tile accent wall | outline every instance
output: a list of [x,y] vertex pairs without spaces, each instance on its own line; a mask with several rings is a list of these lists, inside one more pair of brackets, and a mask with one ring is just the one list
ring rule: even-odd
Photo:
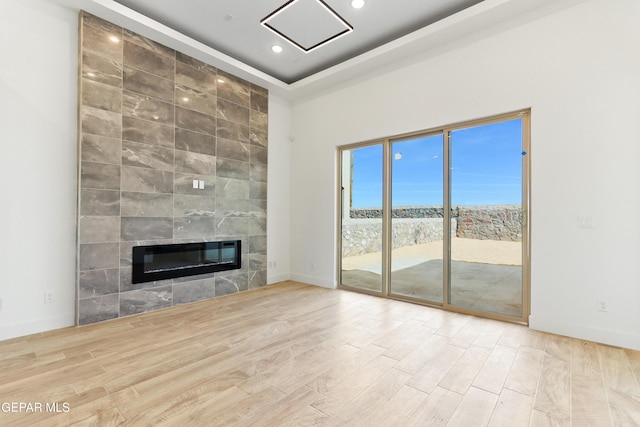
[[[79,183],[77,324],[82,325],[234,293],[266,285],[266,239],[268,94],[266,90],[85,12],[80,13]],[[243,269],[133,285],[131,279],[131,247],[138,245],[194,242],[231,239],[242,240]],[[204,181],[204,189],[193,189],[193,180]]]

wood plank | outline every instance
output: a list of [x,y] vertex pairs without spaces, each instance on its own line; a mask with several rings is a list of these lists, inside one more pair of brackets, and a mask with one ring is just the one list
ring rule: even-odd
[[563,422],[570,421],[571,413],[570,406],[571,402],[570,395],[570,367],[569,362],[552,357],[544,357],[539,383],[534,402],[534,408],[539,411],[549,414],[554,418]]
[[517,353],[516,349],[496,345],[491,352],[472,384],[473,386],[496,394],[500,394],[507,378]]
[[422,427],[426,426],[435,427],[446,426],[462,400],[463,396],[440,387],[436,387],[436,389],[430,394],[425,402],[421,405],[407,422],[407,426],[416,427]]
[[532,396],[535,394],[540,376],[541,369],[545,354],[543,350],[522,346],[519,350],[512,365],[506,382],[505,387],[518,392]]
[[373,426],[378,425],[441,426],[446,425],[619,426],[640,424],[640,352],[529,330],[525,327],[345,291],[325,289],[291,281],[247,292],[77,328],[67,328],[0,342],[0,402],[68,402],[69,413],[0,413],[0,425],[33,426],[78,425],[279,425]]
[[463,427],[474,426],[479,427],[488,425],[498,399],[498,397],[494,394],[478,388],[472,387],[465,395],[450,420],[447,426],[452,427]]
[[491,427],[514,426],[525,426],[529,425],[531,414],[533,407],[533,397],[510,390],[505,388],[499,397],[498,402],[493,413],[488,425]]

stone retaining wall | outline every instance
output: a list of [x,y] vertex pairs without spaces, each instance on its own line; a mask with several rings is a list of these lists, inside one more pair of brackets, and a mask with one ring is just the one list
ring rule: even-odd
[[[522,241],[522,209],[517,205],[496,205],[494,206],[459,206],[452,209],[452,235],[457,237],[484,240]],[[392,239],[394,248],[426,243],[443,239],[443,208],[436,206],[425,206],[423,207],[409,207],[397,208],[392,211],[393,225]],[[381,209],[354,209],[350,211],[351,218],[343,221],[342,230],[343,256],[352,256],[380,252],[382,247],[382,238]]]
[[521,207],[514,205],[498,205],[496,206],[460,206],[456,208],[457,226],[456,237],[475,239],[486,240],[518,241],[522,241],[523,217]]
[[[348,219],[342,222],[342,244],[343,256],[352,256],[380,252],[382,248],[382,224],[380,219]],[[422,244],[430,242],[443,240],[443,218],[417,218],[415,219],[398,219],[393,221],[392,242],[393,248]],[[452,235],[456,229],[456,220],[452,218]]]

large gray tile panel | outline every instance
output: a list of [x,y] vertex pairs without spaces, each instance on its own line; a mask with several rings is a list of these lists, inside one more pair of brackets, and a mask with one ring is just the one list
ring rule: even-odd
[[250,199],[267,200],[267,183],[265,182],[256,181],[250,180]]
[[119,317],[119,294],[113,294],[111,295],[100,296],[84,299],[80,299],[78,302],[78,325],[84,325],[117,318]]
[[174,98],[174,81],[170,80],[126,65],[124,66],[123,83],[124,90],[137,93],[168,102],[172,102]]
[[257,271],[251,271],[249,274],[249,289],[256,289],[267,285],[267,270],[259,270]]
[[267,259],[266,254],[256,253],[251,253],[248,255],[249,269],[250,271],[263,270],[267,270]]
[[176,107],[176,118],[175,125],[179,128],[201,133],[204,133],[212,136],[216,136],[216,118],[212,115],[205,114],[200,112],[181,107]]
[[245,143],[250,143],[250,130],[249,126],[231,122],[222,118],[217,118],[217,134],[218,138],[223,138],[234,141]]
[[81,244],[88,243],[96,243],[119,242],[120,217],[114,216],[80,216],[79,225],[80,231],[80,235],[79,239]]
[[189,131],[184,129],[176,128],[175,139],[175,149],[214,156],[216,155],[216,137],[210,135],[198,132]]
[[173,200],[174,205],[173,208],[173,217],[197,217],[201,216],[212,217],[216,215],[216,201],[215,197],[209,197],[198,195],[191,195],[175,194]]
[[124,217],[173,217],[173,195],[169,194],[152,193],[122,192],[121,205],[121,215]]
[[250,199],[249,202],[249,212],[251,217],[260,218],[266,218],[267,210],[267,199]]
[[[216,177],[211,175],[202,175],[187,173],[175,173],[175,194],[181,194],[205,197],[216,197]],[[200,180],[204,181],[205,187],[204,189],[193,189],[193,180]]]
[[119,165],[121,162],[121,140],[118,138],[112,138],[84,133],[81,137],[81,161],[104,163]]
[[213,298],[215,297],[215,279],[209,279],[199,280],[176,284],[173,285],[173,301],[174,305],[178,305]]
[[114,165],[90,162],[82,162],[81,169],[81,188],[86,189],[105,189],[116,190],[120,189],[120,179],[121,169],[119,165]]
[[264,96],[268,96],[268,91],[267,89],[252,83],[250,84],[252,93],[258,94]]
[[139,45],[142,39],[136,38],[134,43],[130,32],[126,32],[124,46],[124,64],[126,65],[158,76],[173,81],[174,79],[174,69],[175,59],[171,57]]
[[96,82],[119,88],[122,88],[122,64],[104,57],[88,52],[83,52],[82,57],[82,78]]
[[268,149],[253,145],[250,148],[250,158],[251,163],[261,164],[266,166],[268,162]]
[[122,92],[120,88],[100,83],[87,79],[82,79],[82,89],[81,93],[82,97],[81,101],[83,106],[90,107],[117,113],[121,113],[122,99]]
[[98,296],[113,294],[119,292],[119,268],[115,268],[111,269],[80,271],[79,276],[79,299],[92,298]]
[[81,132],[86,133],[114,138],[120,138],[122,130],[122,118],[121,114],[86,106],[82,108],[81,117]]
[[266,134],[268,130],[268,114],[252,109],[250,112],[250,124],[251,128],[262,131]]
[[232,294],[248,290],[249,288],[249,284],[248,273],[239,273],[241,274],[236,274],[224,276],[217,276],[215,279],[215,296],[218,297]]
[[248,223],[248,234],[251,236],[259,236],[266,235],[267,227],[266,218],[249,218]]
[[216,226],[217,222],[215,217],[196,217],[193,216],[189,217],[180,217],[174,218],[174,237],[177,239],[202,238],[213,238],[215,235]]
[[197,68],[177,60],[175,74],[176,84],[186,87],[194,89],[201,92],[207,93],[212,95],[216,95],[216,84],[217,74],[214,69],[201,68]]
[[123,39],[127,42],[132,43],[158,54],[168,57],[173,62],[169,63],[163,63],[163,65],[169,67],[171,72],[173,69],[172,64],[176,57],[176,53],[173,49],[151,40],[139,34],[137,34],[126,29],[123,29]]
[[216,181],[216,195],[217,197],[233,199],[249,199],[250,194],[249,181],[236,179],[219,177]]
[[266,236],[250,236],[249,239],[249,250],[248,248],[249,253],[258,253],[266,255],[267,251],[267,240]]
[[122,165],[129,166],[147,168],[169,171],[173,171],[174,163],[174,151],[173,149],[141,143],[126,141],[122,141]]
[[154,121],[142,120],[131,117],[124,116],[122,119],[122,139],[134,142],[138,142],[171,148],[174,148],[174,127],[169,125],[164,125]]
[[129,167],[122,167],[122,191],[159,193],[173,193],[174,177],[173,172],[145,168]]
[[122,28],[115,24],[98,17],[89,13],[85,11],[82,11],[82,18],[84,24],[110,33],[119,34],[122,32]]
[[[117,27],[112,27],[108,29],[104,27],[98,28],[91,25],[85,25],[83,29],[82,46],[83,50],[87,51],[122,64],[123,57],[122,36],[122,31]],[[113,39],[110,36],[114,36],[118,39]]]
[[251,93],[250,84],[246,81],[237,77],[222,71],[218,71],[217,88],[219,98],[248,108],[251,104]]
[[171,239],[173,236],[173,218],[158,218],[136,217],[121,217],[121,234],[120,236],[122,241],[145,240],[150,240]]
[[123,94],[123,102],[122,115],[145,120],[153,121],[167,125],[174,125],[174,107],[173,103],[167,102],[134,92],[126,91]]
[[246,217],[255,216],[251,211],[250,201],[246,199],[239,199],[217,198],[216,201],[216,216],[221,217]]
[[80,200],[80,215],[105,216],[120,216],[120,191],[102,190],[88,190],[86,189],[81,191]]
[[240,125],[249,126],[249,108],[247,107],[236,104],[218,97],[217,102],[217,116],[223,119]]
[[147,312],[170,307],[173,305],[172,290],[170,285],[149,289],[128,291],[120,293],[120,317]]
[[257,111],[266,115],[268,112],[268,94],[258,92],[252,88],[251,95],[251,109]]
[[184,173],[191,173],[201,175],[216,175],[216,157],[209,155],[179,150],[175,150],[175,172]]
[[199,70],[211,73],[215,75],[217,73],[217,69],[211,65],[187,55],[180,52],[176,52],[176,60],[181,63],[188,65]]
[[200,91],[196,89],[176,84],[175,89],[175,97],[174,99],[175,105],[187,109],[193,110],[207,115],[216,116],[217,109],[216,100],[217,99],[215,95],[210,93]]
[[239,142],[222,138],[217,138],[217,150],[216,154],[219,159],[222,158],[235,160],[240,161],[249,162],[250,158],[250,153],[249,144]]
[[115,242],[113,243],[81,244],[79,250],[79,260],[78,264],[79,270],[89,270],[114,268],[119,266],[119,244]]
[[217,177],[231,178],[243,180],[248,180],[250,176],[250,164],[247,162],[218,157],[217,159],[216,174]]
[[267,182],[268,173],[268,169],[266,164],[251,163],[250,170],[250,180],[256,181]]
[[238,235],[246,236],[249,231],[249,218],[237,217],[217,217],[214,222],[215,226],[215,232],[214,236],[217,238],[223,238],[226,240]]
[[250,134],[250,139],[251,145],[266,147],[268,146],[268,135],[266,130],[262,130],[257,128],[251,127]]

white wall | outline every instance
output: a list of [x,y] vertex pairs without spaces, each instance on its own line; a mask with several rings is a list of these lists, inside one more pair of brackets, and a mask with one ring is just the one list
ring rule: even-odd
[[[44,0],[4,0],[0,17],[0,50],[3,58],[0,70],[0,145],[0,184],[3,203],[0,211],[3,237],[0,245],[2,277],[0,281],[0,295],[3,305],[0,314],[0,340],[74,324],[76,205],[76,103],[77,69],[77,15]],[[54,301],[44,305],[44,291],[53,291]]]
[[267,258],[268,262],[267,283],[271,284],[289,279],[290,265],[289,261],[290,233],[290,196],[289,192],[290,180],[290,172],[289,168],[290,158],[290,106],[289,102],[271,93],[269,97],[269,133],[268,137],[269,143],[268,159],[267,218]]
[[[640,54],[640,3],[636,0],[590,0],[434,57],[293,105],[291,167],[291,278],[327,287],[335,286],[336,228],[336,146],[527,108],[532,108],[532,235],[531,328],[640,349],[640,223],[634,219],[640,210]],[[578,216],[592,216],[595,229],[578,229]],[[597,298],[606,299],[609,312],[596,311]]]

